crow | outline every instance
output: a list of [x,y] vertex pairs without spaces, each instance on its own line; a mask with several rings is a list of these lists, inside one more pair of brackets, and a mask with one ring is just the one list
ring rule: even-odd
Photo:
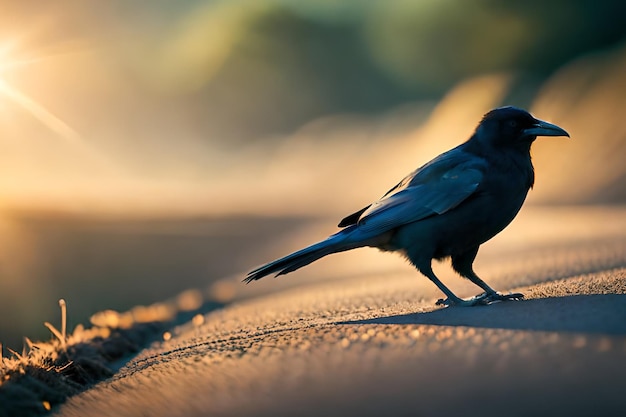
[[[494,109],[485,114],[472,135],[466,142],[440,155],[407,176],[378,200],[343,219],[338,226],[343,229],[320,242],[250,271],[244,281],[248,283],[270,274],[283,275],[294,271],[330,254],[367,246],[403,254],[419,271],[433,282],[448,298],[438,300],[437,305],[458,306],[483,305],[498,301],[524,298],[521,293],[503,295],[497,292],[484,282],[472,269],[480,245],[501,231],[514,219],[534,182],[534,171],[530,153],[531,145],[538,136],[570,136],[565,130],[553,124],[535,118],[525,110],[509,106]],[[454,270],[481,288],[485,292],[467,300],[459,298],[434,275],[431,264],[433,259],[441,260],[450,258]]]

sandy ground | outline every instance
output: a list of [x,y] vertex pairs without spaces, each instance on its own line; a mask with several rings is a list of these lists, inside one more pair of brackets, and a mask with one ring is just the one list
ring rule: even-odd
[[[490,416],[545,415],[623,415],[626,402],[626,210],[550,209],[525,215],[497,245],[487,248],[476,269],[493,286],[503,291],[522,290],[527,300],[470,308],[441,308],[433,305],[440,296],[433,285],[410,270],[392,267],[367,274],[349,274],[336,281],[303,274],[299,284],[282,284],[270,279],[258,286],[237,287],[233,304],[173,329],[171,339],[152,345],[122,367],[114,377],[75,397],[55,411],[58,416],[326,416],[372,416],[391,415],[426,416],[453,414]],[[450,273],[441,273],[446,282],[455,281],[454,290],[466,297],[479,291]],[[272,284],[281,290],[272,293],[268,289]]]

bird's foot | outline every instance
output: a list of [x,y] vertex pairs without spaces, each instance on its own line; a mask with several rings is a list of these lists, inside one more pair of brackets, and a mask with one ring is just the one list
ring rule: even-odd
[[488,296],[487,292],[482,294],[478,295],[467,300],[456,297],[453,298],[449,297],[445,299],[439,299],[436,303],[436,305],[451,306],[455,306],[470,307],[480,305],[485,305],[489,304],[484,301]]
[[466,300],[457,297],[453,298],[439,299],[435,305],[470,307],[484,305],[488,305],[497,302],[511,300],[520,300],[525,296],[521,293],[501,294],[493,292],[492,294],[484,293]]
[[524,298],[524,294],[520,293],[512,293],[506,294],[494,293],[485,297],[484,300],[485,304],[489,304],[497,302],[513,300],[520,300]]

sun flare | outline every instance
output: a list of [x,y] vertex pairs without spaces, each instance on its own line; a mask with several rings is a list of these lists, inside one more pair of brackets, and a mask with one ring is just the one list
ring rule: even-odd
[[33,98],[27,95],[11,85],[4,79],[3,74],[9,70],[16,70],[21,67],[44,61],[49,56],[37,56],[25,58],[18,58],[13,56],[17,54],[19,47],[18,41],[11,40],[0,44],[0,99],[5,99],[13,104],[18,106],[29,113],[36,119],[52,131],[65,140],[72,143],[77,143],[81,141],[80,135],[65,122],[51,112]]

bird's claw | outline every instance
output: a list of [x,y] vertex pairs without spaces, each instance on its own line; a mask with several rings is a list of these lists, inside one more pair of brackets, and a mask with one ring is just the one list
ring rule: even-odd
[[442,305],[452,305],[449,298],[445,299],[441,298],[436,301],[436,304],[437,306]]
[[445,299],[439,299],[436,303],[436,305],[449,306],[465,306],[463,307],[472,306],[487,305],[498,302],[512,300],[519,300],[523,299],[524,295],[520,293],[501,294],[497,293],[490,294],[484,293],[466,300],[460,298],[456,299],[447,298]]
[[486,297],[485,300],[486,304],[489,304],[497,302],[513,300],[520,300],[524,298],[524,295],[521,293],[515,293],[503,294],[495,293]]
[[466,300],[459,298],[453,298],[439,299],[436,303],[436,305],[453,306],[471,306],[484,305],[488,304],[485,301],[488,295],[485,293],[481,294]]

